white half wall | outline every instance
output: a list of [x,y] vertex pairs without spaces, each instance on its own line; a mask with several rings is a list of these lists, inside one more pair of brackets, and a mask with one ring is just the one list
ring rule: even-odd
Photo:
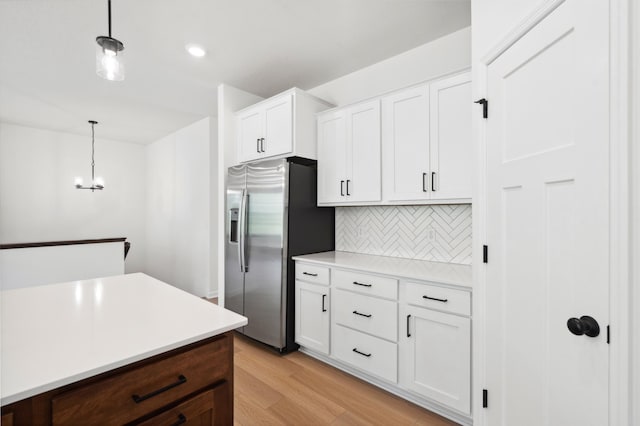
[[210,169],[210,118],[206,118],[146,146],[147,173],[146,186],[147,201],[146,208],[146,262],[145,273],[198,296],[209,296],[210,292]]
[[345,105],[376,96],[398,89],[471,67],[471,29],[467,27],[423,45],[318,86],[307,90],[311,94],[339,106]]
[[9,124],[0,123],[0,243],[14,243],[125,237],[131,242],[132,246],[126,261],[126,272],[138,272],[143,270],[145,194],[146,171],[144,145],[100,139],[100,127],[96,125],[96,175],[105,178],[105,189],[101,191],[78,190],[74,186],[74,178],[81,175],[86,183],[91,179],[91,149],[90,128],[87,124],[87,136],[82,136]]

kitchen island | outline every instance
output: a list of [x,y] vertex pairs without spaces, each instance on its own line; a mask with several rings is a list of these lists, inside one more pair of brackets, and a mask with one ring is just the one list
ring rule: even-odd
[[141,273],[110,277],[48,285],[0,292],[2,324],[0,393],[3,425],[40,424],[175,424],[198,420],[198,424],[233,424],[233,341],[232,330],[247,324],[246,318]]

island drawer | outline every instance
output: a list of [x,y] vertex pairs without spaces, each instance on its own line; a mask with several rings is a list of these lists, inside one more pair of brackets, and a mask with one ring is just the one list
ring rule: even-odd
[[226,334],[204,344],[192,346],[185,351],[173,352],[164,357],[147,362],[143,361],[121,373],[82,386],[56,396],[52,400],[52,425],[103,424],[121,424],[131,422],[212,385],[231,376],[233,349],[232,335]]
[[208,425],[231,424],[231,418],[220,418],[221,414],[225,413],[224,406],[227,402],[225,396],[230,394],[227,389],[229,385],[226,382],[213,389],[208,390],[199,394],[172,408],[144,421],[135,424],[139,426],[191,424],[204,425]]
[[295,278],[298,280],[319,284],[325,285],[329,285],[329,268],[321,266],[312,265],[300,262],[296,262],[296,267]]
[[389,299],[397,300],[398,288],[398,280],[396,279],[378,276],[364,273],[347,271],[338,269],[332,269],[332,282],[336,287],[345,289],[364,294],[381,297]]
[[398,306],[396,302],[389,300],[354,293],[337,288],[333,294],[333,308],[332,313],[335,323],[339,324],[383,338],[393,341],[397,341],[397,335],[398,325],[397,321],[398,315]]

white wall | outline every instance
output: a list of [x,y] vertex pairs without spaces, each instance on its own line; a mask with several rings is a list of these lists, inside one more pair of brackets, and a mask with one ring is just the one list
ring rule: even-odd
[[210,160],[210,118],[205,118],[147,146],[146,151],[147,168],[146,249],[146,273],[159,279],[198,296],[208,296],[210,292]]
[[0,243],[12,243],[119,237],[126,237],[132,244],[126,263],[126,272],[142,271],[144,264],[143,248],[144,244],[145,181],[146,177],[144,146],[130,143],[100,139],[100,125],[96,125],[96,174],[105,179],[105,190],[93,192],[75,189],[74,176],[83,176],[85,183],[90,180],[91,141],[90,128],[87,123],[87,136],[83,136],[0,123]]
[[478,59],[484,56],[508,34],[517,24],[521,22],[535,10],[539,8],[546,0],[477,0],[471,2],[472,14],[472,53],[474,59]]
[[308,90],[313,95],[339,106],[355,102],[450,73],[471,67],[471,29],[467,27],[426,44],[341,77]]

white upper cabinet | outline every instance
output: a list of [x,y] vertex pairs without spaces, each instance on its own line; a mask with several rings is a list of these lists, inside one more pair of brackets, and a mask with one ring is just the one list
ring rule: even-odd
[[254,105],[244,109],[236,113],[237,126],[238,158],[239,162],[245,162],[268,158],[291,156],[298,156],[312,159],[316,159],[316,142],[315,113],[328,108],[329,104],[298,89],[294,88]]
[[429,123],[429,86],[425,84],[398,92],[382,99],[383,111],[383,145],[384,195],[386,200],[397,201],[428,200],[430,196],[429,180],[430,176]]
[[471,79],[469,72],[430,84],[430,164],[431,178],[430,187],[432,200],[463,199],[471,199],[472,161],[472,113],[473,109]]
[[381,202],[380,138],[380,106],[379,99],[352,106],[348,108],[334,110],[318,116],[318,204],[345,204],[361,202]]
[[[400,90],[375,100],[328,111],[318,116],[318,168],[320,177],[318,181],[318,205],[426,204],[449,203],[467,203],[471,201],[472,148],[471,143],[473,105],[470,73],[466,72],[432,82]],[[346,144],[346,153],[337,145]]]

